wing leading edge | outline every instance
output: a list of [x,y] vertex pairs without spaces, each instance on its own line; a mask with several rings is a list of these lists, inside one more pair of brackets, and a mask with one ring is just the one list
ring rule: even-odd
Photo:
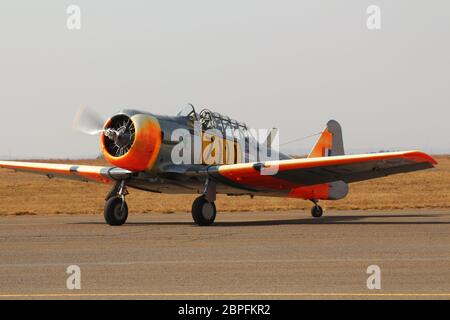
[[104,183],[110,183],[117,180],[121,180],[129,178],[133,173],[130,171],[113,167],[90,166],[82,165],[54,164],[48,163],[17,162],[11,161],[0,161],[0,168],[9,169],[22,172],[34,173],[44,175],[50,178],[62,178],[83,181],[92,181]]

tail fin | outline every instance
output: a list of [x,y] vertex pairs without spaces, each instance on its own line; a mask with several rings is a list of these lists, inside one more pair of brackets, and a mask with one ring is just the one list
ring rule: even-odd
[[342,134],[342,130],[340,124],[334,120],[330,120],[327,124],[327,126],[319,138],[316,144],[307,158],[325,157],[330,156],[337,156],[345,154]]

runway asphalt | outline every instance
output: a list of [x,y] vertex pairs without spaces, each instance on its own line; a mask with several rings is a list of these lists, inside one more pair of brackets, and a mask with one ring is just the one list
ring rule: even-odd
[[[450,211],[379,212],[326,212],[323,218],[314,221],[307,212],[219,213],[214,227],[198,227],[192,224],[189,213],[131,215],[127,224],[121,227],[111,227],[104,224],[102,215],[76,215],[0,217],[0,299],[72,299],[76,298],[89,299],[345,299],[450,299]],[[81,270],[81,290],[68,290],[66,284],[69,275],[65,272],[69,265],[78,265]],[[367,268],[372,265],[380,266],[381,273],[381,289],[368,290],[367,285]]]

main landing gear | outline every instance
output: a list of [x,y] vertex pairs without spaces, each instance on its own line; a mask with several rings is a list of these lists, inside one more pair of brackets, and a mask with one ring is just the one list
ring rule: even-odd
[[[106,198],[106,202],[104,210],[104,216],[106,223],[112,226],[121,226],[127,221],[128,215],[128,207],[124,197],[129,194],[126,187],[125,181],[118,181],[111,190]],[[205,188],[202,196],[201,196],[195,200],[192,206],[192,216],[195,223],[200,226],[209,226],[214,223],[216,216],[216,208],[215,204],[216,196],[216,185],[214,181],[207,180],[205,184]]]
[[200,226],[210,226],[214,223],[217,213],[215,204],[216,196],[216,183],[208,179],[205,185],[205,189],[203,195],[195,200],[192,206],[192,216],[195,223]]
[[104,210],[104,217],[106,222],[111,226],[119,226],[123,225],[126,221],[128,217],[128,208],[127,204],[125,200],[125,196],[129,194],[126,188],[125,181],[118,181],[106,198],[106,202]]
[[314,205],[311,210],[311,214],[314,218],[318,218],[322,217],[323,213],[323,210],[321,206],[319,205],[317,200],[311,200],[314,204]]

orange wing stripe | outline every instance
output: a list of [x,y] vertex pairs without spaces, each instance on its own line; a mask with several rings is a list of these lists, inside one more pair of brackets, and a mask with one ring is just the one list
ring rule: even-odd
[[[400,158],[410,160],[417,163],[421,163],[426,162],[436,166],[437,161],[429,155],[419,151],[411,151],[407,152],[397,152],[373,154],[348,156],[340,156],[316,158],[298,159],[266,162],[265,165],[267,168],[278,167],[280,171],[305,168],[311,168],[315,167],[339,165],[372,161],[379,160],[387,160]],[[219,168],[220,175],[232,175],[244,173],[255,173],[254,167],[254,163],[245,163],[247,164],[229,165],[224,165]]]

